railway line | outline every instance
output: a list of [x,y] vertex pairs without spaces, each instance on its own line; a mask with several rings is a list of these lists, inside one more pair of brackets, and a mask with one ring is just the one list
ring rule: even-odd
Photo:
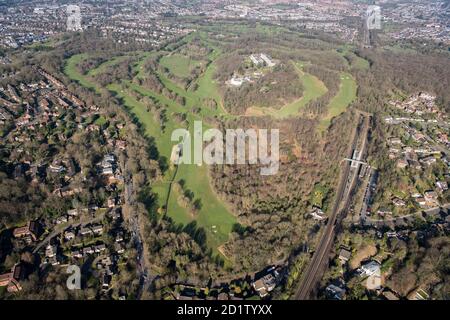
[[[341,163],[342,167],[334,204],[325,229],[321,236],[318,247],[314,253],[311,261],[307,268],[293,297],[294,300],[306,300],[312,298],[317,285],[326,269],[329,255],[336,235],[336,227],[341,217],[349,209],[352,191],[358,178],[358,173],[361,163],[356,162],[356,167],[351,165],[351,162],[346,161]],[[365,153],[367,145],[367,139],[369,127],[369,115],[360,113],[360,115],[363,119],[363,124],[361,129],[356,128],[354,131],[352,141],[349,152],[350,157],[359,144],[361,155]]]

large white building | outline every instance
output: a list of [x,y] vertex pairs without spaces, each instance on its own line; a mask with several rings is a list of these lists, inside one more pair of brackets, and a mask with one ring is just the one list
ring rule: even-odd
[[269,56],[263,53],[259,54],[254,54],[250,55],[250,58],[253,64],[257,66],[267,65],[268,67],[272,67],[276,65]]

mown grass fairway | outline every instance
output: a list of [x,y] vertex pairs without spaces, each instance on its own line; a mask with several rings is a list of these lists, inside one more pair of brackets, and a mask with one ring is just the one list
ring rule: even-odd
[[[177,200],[179,194],[172,189],[167,202],[167,214],[175,223],[186,224],[195,220],[199,227],[203,227],[207,235],[207,245],[217,254],[217,248],[226,242],[236,219],[212,190],[209,180],[207,166],[187,165],[180,165],[179,169],[174,181],[184,180],[188,189],[194,192],[196,198],[200,198],[202,206],[198,213],[194,215],[186,208],[180,206]],[[186,112],[186,108],[180,105],[164,96],[142,87],[134,83],[124,81],[120,83],[113,83],[106,88],[121,99],[123,103],[139,120],[145,129],[147,135],[155,138],[156,145],[161,155],[169,159],[172,151],[172,146],[176,143],[171,141],[171,135],[174,130],[183,126],[173,120],[171,115],[176,112]],[[86,75],[82,75],[77,69],[77,64],[88,57],[88,55],[76,55],[67,60],[66,73],[69,77],[84,86],[98,91],[99,87],[89,75],[99,74],[107,67],[122,61],[123,57],[116,58],[104,63]],[[131,95],[132,90],[142,95],[152,97],[167,107],[168,121],[166,125],[166,129],[162,131],[159,123],[151,112],[147,111],[146,107]],[[163,181],[155,183],[151,189],[157,194],[160,206],[165,204],[169,193],[170,183],[175,171],[172,165],[165,175]],[[188,92],[180,88],[161,75],[164,85],[188,99],[188,108],[196,105],[201,101],[196,93]],[[201,120],[198,116],[188,113],[188,118],[191,131],[194,120]],[[139,69],[143,62],[136,64]],[[143,59],[148,56],[144,54]]]
[[326,130],[330,124],[332,119],[337,116],[343,113],[349,105],[353,102],[356,97],[357,91],[357,86],[356,82],[353,77],[349,74],[345,72],[341,74],[341,81],[340,88],[338,93],[330,102],[328,108],[328,112],[326,116],[322,118],[319,126],[319,130],[322,131]]
[[93,90],[97,90],[97,85],[91,80],[87,77],[83,75],[78,71],[77,66],[80,62],[88,58],[88,54],[80,54],[70,57],[66,62],[66,64],[64,70],[65,74],[71,79],[78,82],[81,85],[85,87]]
[[88,73],[89,76],[95,76],[103,72],[104,72],[107,67],[115,65],[125,60],[129,56],[119,56],[100,64],[99,66],[95,68],[90,70]]
[[188,57],[184,56],[180,54],[174,53],[175,54],[166,55],[160,59],[160,65],[166,68],[173,74],[176,76],[184,78],[190,76],[192,69],[201,64],[200,62],[193,60]]

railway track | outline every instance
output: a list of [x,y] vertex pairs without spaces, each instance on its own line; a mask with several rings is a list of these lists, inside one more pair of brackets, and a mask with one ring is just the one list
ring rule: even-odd
[[[343,162],[338,187],[334,204],[326,226],[315,252],[293,297],[294,300],[305,300],[310,299],[327,266],[328,259],[336,233],[336,225],[340,216],[349,209],[351,194],[357,180],[359,165],[353,171],[349,162]],[[367,137],[369,126],[368,115],[360,113],[363,118],[363,126],[359,135],[357,128],[354,130],[352,142],[349,153],[351,154],[361,140],[361,149],[364,154],[367,144]]]

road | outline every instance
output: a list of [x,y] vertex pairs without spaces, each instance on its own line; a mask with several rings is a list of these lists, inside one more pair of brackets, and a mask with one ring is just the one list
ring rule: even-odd
[[448,211],[450,204],[447,203],[440,206],[418,211],[413,213],[401,216],[389,218],[387,219],[378,219],[366,218],[363,222],[365,226],[372,226],[376,225],[378,227],[392,223],[395,225],[399,223],[398,222],[399,220],[402,224],[405,219],[407,219],[424,214],[427,216],[435,216],[439,215],[442,211]]
[[72,228],[79,227],[77,226],[101,222],[103,219],[105,214],[103,211],[93,218],[89,219],[82,219],[79,221],[74,222],[69,224],[63,224],[56,226],[54,230],[43,240],[33,249],[33,253],[35,253],[40,250],[43,246],[50,242],[50,240],[67,229],[71,227]]
[[[294,300],[303,300],[311,298],[312,293],[326,268],[330,251],[334,240],[337,222],[341,212],[345,212],[348,208],[350,201],[352,191],[358,176],[359,163],[357,168],[351,168],[350,162],[342,162],[343,167],[341,172],[339,184],[337,189],[335,201],[327,224],[314,254],[293,297]],[[360,149],[365,152],[368,129],[368,118],[365,117],[362,138],[360,140],[356,129],[354,132],[350,152],[350,158],[359,140],[364,141]]]
[[447,148],[441,145],[432,139],[432,138],[428,136],[430,135],[424,134],[426,140],[439,151],[446,155],[446,156],[450,156],[450,150]]
[[[428,143],[430,145],[434,147],[440,152],[446,155],[447,157],[450,156],[450,151],[447,147],[442,145],[431,138],[427,133],[422,131],[421,133],[424,135],[425,139]],[[411,128],[407,125],[403,124],[402,126],[406,129]]]

